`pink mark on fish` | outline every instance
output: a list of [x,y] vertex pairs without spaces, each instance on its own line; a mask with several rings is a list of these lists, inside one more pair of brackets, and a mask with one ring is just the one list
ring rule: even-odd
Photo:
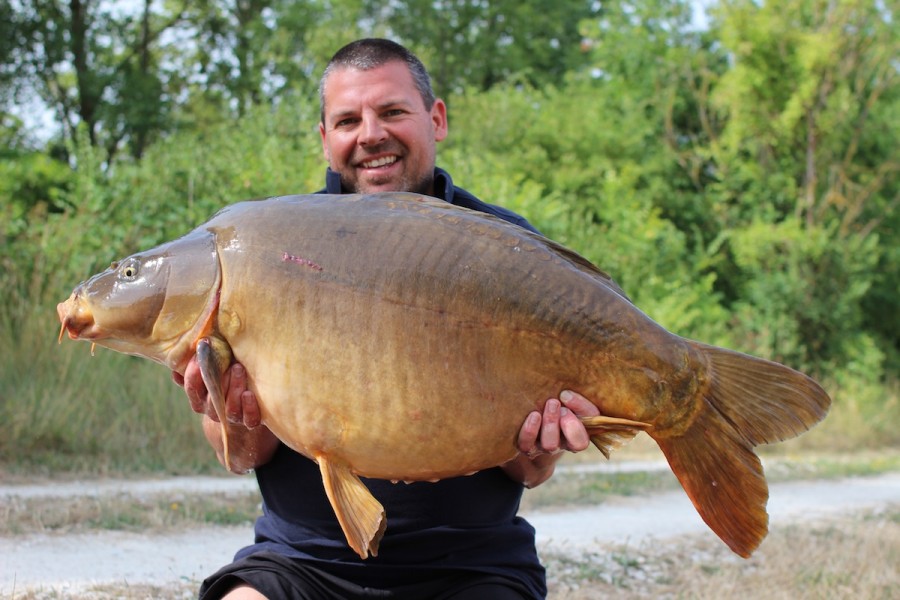
[[291,262],[305,266],[310,268],[316,271],[322,271],[323,267],[312,261],[308,259],[297,256],[292,255],[287,252],[283,252],[282,259],[283,262]]

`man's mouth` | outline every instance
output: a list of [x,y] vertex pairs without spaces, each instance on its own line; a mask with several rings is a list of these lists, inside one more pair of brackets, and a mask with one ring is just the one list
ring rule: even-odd
[[371,169],[385,166],[390,165],[394,163],[398,160],[398,156],[392,155],[378,158],[370,161],[366,161],[361,163],[362,168]]

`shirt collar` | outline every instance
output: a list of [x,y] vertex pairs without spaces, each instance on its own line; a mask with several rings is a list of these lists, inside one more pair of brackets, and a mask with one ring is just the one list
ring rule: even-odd
[[329,167],[326,171],[326,193],[331,194],[340,194],[344,193],[342,189],[340,175]]
[[434,173],[434,188],[435,196],[452,204],[454,199],[455,188],[452,180],[448,172],[440,168],[436,167]]

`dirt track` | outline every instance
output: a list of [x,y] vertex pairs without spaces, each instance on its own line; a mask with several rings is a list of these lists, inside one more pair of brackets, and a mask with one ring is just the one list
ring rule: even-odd
[[[172,583],[192,587],[207,574],[229,561],[235,550],[253,540],[250,525],[238,527],[214,527],[194,528],[177,533],[143,534],[113,531],[97,531],[73,535],[41,534],[0,538],[0,598],[12,598],[30,588],[67,596],[92,584],[103,583],[135,585],[149,581],[157,585]],[[597,507],[560,511],[534,511],[523,514],[537,530],[540,551],[584,556],[585,551],[601,551],[605,545],[627,542],[635,544],[694,534],[711,535],[681,491],[643,497],[613,500]],[[900,505],[900,472],[875,477],[774,484],[770,490],[769,510],[772,529],[799,521]],[[241,491],[255,488],[253,478],[182,478],[152,481],[119,481],[13,486],[0,486],[0,502],[6,503],[13,497],[69,497],[76,495],[129,494],[134,496],[163,492],[191,493]]]

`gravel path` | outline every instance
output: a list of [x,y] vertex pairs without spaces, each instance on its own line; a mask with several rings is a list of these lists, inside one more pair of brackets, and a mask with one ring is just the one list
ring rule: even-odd
[[[77,534],[44,534],[0,538],[0,598],[13,597],[26,588],[60,592],[64,596],[94,583],[133,584],[151,582],[156,584],[196,582],[230,560],[234,551],[253,540],[251,526],[235,527],[201,527],[174,533],[146,534],[111,531],[99,531]],[[539,549],[576,555],[614,543],[637,543],[708,531],[682,491],[609,501],[598,507],[559,511],[534,511],[523,514],[537,528]],[[802,520],[874,509],[900,504],[900,472],[873,477],[774,484],[770,486],[769,514],[772,528]],[[0,486],[0,504],[14,497],[71,497],[75,495],[183,493],[240,492],[256,488],[253,478],[217,478],[211,477],[137,481],[118,481],[11,486]]]

